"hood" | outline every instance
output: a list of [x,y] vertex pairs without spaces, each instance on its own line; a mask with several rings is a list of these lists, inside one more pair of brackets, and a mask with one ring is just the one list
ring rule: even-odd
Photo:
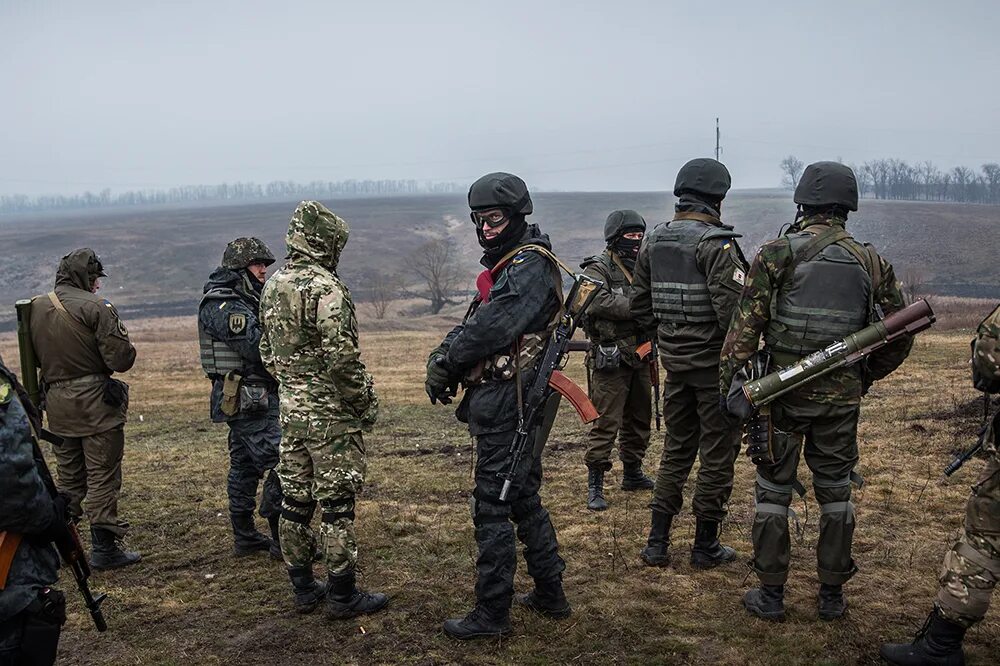
[[529,224],[519,240],[510,246],[501,254],[497,254],[490,252],[484,252],[483,257],[479,262],[487,268],[492,269],[503,256],[518,247],[528,244],[535,244],[543,246],[547,249],[551,250],[551,243],[548,235],[543,233],[539,230],[538,225],[533,224]]
[[294,259],[296,255],[307,257],[329,270],[334,271],[337,267],[340,255],[349,238],[349,226],[344,220],[317,201],[302,201],[296,209],[291,219],[286,238],[287,247],[290,259]]
[[95,252],[89,248],[82,248],[73,251],[63,257],[57,270],[55,282],[55,286],[69,286],[90,292],[95,278],[104,277],[103,267]]
[[715,207],[714,203],[703,198],[694,193],[689,192],[681,195],[678,201],[675,205],[675,212],[695,212],[709,215],[718,219],[721,217],[719,209]]
[[259,293],[263,285],[250,276],[245,270],[233,270],[219,266],[211,273],[203,288],[203,294],[213,289],[228,288],[233,290],[249,303],[257,303],[259,299]]

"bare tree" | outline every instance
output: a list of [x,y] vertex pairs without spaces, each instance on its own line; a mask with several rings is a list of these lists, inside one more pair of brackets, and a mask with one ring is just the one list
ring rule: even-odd
[[406,262],[409,269],[423,280],[427,292],[424,296],[431,301],[431,312],[436,314],[442,310],[445,305],[452,302],[449,298],[465,274],[461,267],[459,254],[453,243],[445,239],[435,239],[427,242],[418,247],[408,258]]
[[783,173],[783,185],[794,190],[802,174],[804,163],[793,155],[789,155],[780,162],[780,167]]
[[988,163],[982,165],[982,170],[988,186],[988,202],[995,204],[1000,203],[1000,164],[996,163]]
[[378,272],[369,281],[369,297],[376,320],[384,319],[390,305],[397,298],[402,285],[402,280],[398,274]]
[[905,269],[901,276],[901,281],[904,294],[910,302],[915,300],[922,295],[926,282],[926,274],[922,268],[916,266],[912,266]]

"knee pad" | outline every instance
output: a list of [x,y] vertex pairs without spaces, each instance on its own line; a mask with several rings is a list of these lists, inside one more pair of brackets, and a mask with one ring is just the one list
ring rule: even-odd
[[[849,503],[852,492],[852,478],[850,476],[840,479],[814,478],[813,485],[817,501],[821,505]],[[829,513],[837,511],[837,508],[832,508],[824,512]]]
[[321,502],[323,523],[332,524],[338,520],[345,519],[352,521],[355,519],[355,503],[354,499],[347,499],[345,500],[322,500]]
[[286,495],[282,500],[281,517],[287,520],[298,523],[308,525],[311,521],[315,510],[316,504],[316,500],[301,501]]

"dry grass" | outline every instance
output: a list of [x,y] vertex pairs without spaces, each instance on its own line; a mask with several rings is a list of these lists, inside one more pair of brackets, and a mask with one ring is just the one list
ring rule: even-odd
[[[66,582],[71,614],[61,646],[62,664],[377,663],[720,663],[724,664],[875,663],[879,642],[911,636],[931,605],[940,558],[960,531],[967,488],[982,463],[973,461],[952,480],[944,483],[940,472],[953,450],[971,443],[978,420],[968,379],[966,334],[923,333],[910,360],[866,399],[860,433],[865,488],[856,494],[858,520],[854,553],[862,570],[847,587],[852,610],[844,621],[823,624],[815,615],[817,508],[812,498],[795,502],[805,530],[793,546],[793,573],[788,590],[789,620],[779,628],[748,617],[739,604],[747,580],[753,467],[742,455],[724,539],[739,550],[741,563],[702,573],[686,563],[694,520],[686,511],[678,517],[672,550],[676,563],[666,570],[643,568],[636,557],[648,527],[647,493],[609,492],[612,509],[598,515],[585,510],[584,430],[565,407],[545,453],[546,477],[543,495],[558,531],[574,615],[565,622],[543,621],[515,609],[512,639],[459,645],[441,634],[441,620],[467,611],[472,601],[474,546],[468,508],[472,461],[469,437],[448,408],[427,405],[422,389],[424,357],[445,330],[365,334],[362,345],[382,397],[383,412],[376,431],[367,439],[371,475],[357,511],[364,585],[392,595],[388,611],[359,621],[330,624],[319,613],[301,618],[291,610],[289,585],[281,566],[262,558],[232,559],[224,486],[227,467],[225,428],[207,421],[207,383],[199,374],[192,319],[146,321],[132,325],[141,360],[128,377],[133,389],[132,420],[128,427],[122,512],[134,527],[130,545],[145,553],[144,563],[124,571],[95,574],[92,587],[111,596],[105,608],[111,630],[98,636]],[[966,640],[970,663],[992,663],[1000,643],[1000,612],[994,609]],[[9,362],[17,358],[10,335],[0,337],[0,352]],[[663,444],[654,442],[646,460],[651,472]],[[530,586],[522,565],[516,583],[521,591]],[[577,359],[570,374],[583,377]]]

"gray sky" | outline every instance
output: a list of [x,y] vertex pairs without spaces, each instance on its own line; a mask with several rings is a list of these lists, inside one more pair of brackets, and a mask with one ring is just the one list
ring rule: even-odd
[[778,186],[778,161],[791,152],[805,161],[842,158],[850,163],[883,156],[935,161],[942,168],[1000,159],[1000,87],[998,83],[1000,3],[993,0],[787,2],[499,1],[195,1],[151,2],[0,0],[0,194],[112,190],[272,179],[410,178],[469,181],[490,170],[516,171],[534,188],[597,190],[669,189],[677,167],[692,157],[712,154],[715,116],[722,122],[724,158],[738,187]]

